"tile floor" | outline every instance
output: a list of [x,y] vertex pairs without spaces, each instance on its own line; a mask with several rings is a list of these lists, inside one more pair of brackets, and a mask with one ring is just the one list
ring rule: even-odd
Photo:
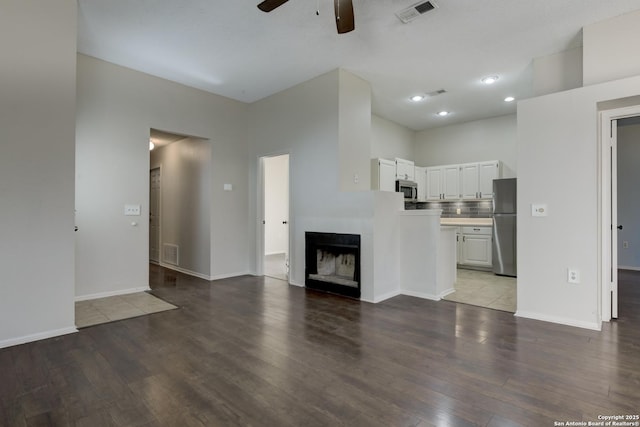
[[109,322],[178,308],[174,305],[166,302],[146,292],[141,292],[129,294],[76,302],[75,304],[76,326],[80,328]]
[[447,295],[444,299],[450,301],[458,302],[510,312],[516,312],[516,278],[495,275],[491,272],[478,271],[467,269],[458,269],[454,293]]

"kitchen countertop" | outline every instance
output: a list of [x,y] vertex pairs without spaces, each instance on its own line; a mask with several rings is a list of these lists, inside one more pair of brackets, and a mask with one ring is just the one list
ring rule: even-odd
[[440,223],[444,226],[493,226],[493,218],[441,218]]

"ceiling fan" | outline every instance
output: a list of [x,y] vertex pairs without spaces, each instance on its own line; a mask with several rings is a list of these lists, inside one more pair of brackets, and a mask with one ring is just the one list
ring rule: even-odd
[[[340,34],[347,33],[355,29],[352,0],[334,0],[335,17],[336,21],[337,31]],[[259,9],[265,12],[270,12],[288,1],[289,0],[263,0],[258,6]]]

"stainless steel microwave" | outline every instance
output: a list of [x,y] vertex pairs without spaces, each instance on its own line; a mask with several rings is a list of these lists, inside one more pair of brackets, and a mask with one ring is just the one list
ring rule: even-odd
[[404,200],[406,201],[413,200],[417,200],[417,183],[413,181],[401,180],[396,180],[396,192],[400,192],[404,194]]

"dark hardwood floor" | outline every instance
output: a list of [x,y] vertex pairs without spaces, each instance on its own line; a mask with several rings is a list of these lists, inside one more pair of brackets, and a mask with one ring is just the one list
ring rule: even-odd
[[279,280],[248,276],[210,282],[151,266],[152,293],[180,307],[180,309],[82,329],[79,333],[0,350],[0,426],[335,426],[553,426],[555,421],[598,421],[598,415],[634,415],[640,413],[640,273],[621,273],[620,320],[604,325],[602,333],[518,318],[509,313],[445,301],[437,302],[402,296],[375,305],[289,286]]

